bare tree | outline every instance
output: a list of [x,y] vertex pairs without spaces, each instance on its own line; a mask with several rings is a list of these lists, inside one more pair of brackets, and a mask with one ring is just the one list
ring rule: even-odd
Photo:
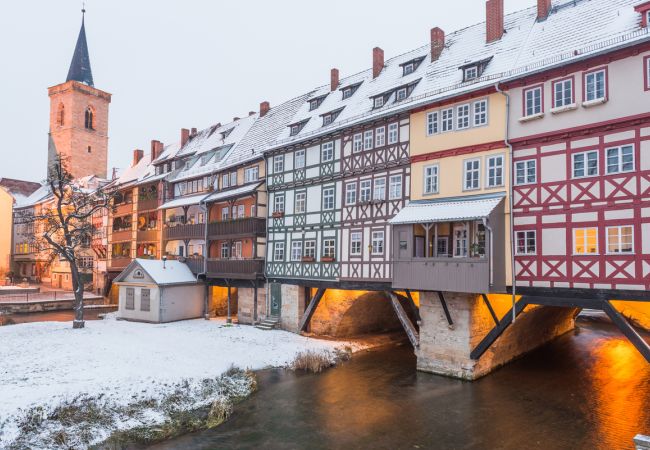
[[114,192],[102,186],[91,188],[73,179],[66,169],[66,161],[59,156],[49,170],[46,182],[51,196],[39,206],[28,219],[34,224],[33,240],[39,251],[53,261],[57,258],[66,261],[69,265],[74,295],[74,315],[73,328],[83,328],[85,323],[83,309],[84,285],[79,267],[80,257],[92,240],[93,234],[97,232],[92,224],[92,216],[99,211],[110,208]]

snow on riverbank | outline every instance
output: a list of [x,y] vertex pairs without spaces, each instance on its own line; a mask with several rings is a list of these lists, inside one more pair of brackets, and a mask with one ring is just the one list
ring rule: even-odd
[[248,326],[225,327],[222,320],[196,320],[165,324],[145,324],[112,320],[86,322],[86,329],[73,330],[70,323],[34,323],[0,327],[0,449],[12,442],[19,432],[17,418],[23,417],[27,409],[42,405],[48,411],[83,394],[90,397],[101,396],[102,401],[115,406],[131,404],[136,399],[162,399],[186,380],[193,382],[208,379],[214,379],[232,367],[256,370],[269,367],[281,367],[289,365],[298,353],[308,350],[333,354],[350,343],[311,339],[283,331],[264,331]]

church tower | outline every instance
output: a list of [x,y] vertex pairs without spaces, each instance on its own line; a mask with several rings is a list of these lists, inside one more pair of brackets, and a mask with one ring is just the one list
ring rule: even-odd
[[107,171],[108,141],[108,117],[111,95],[94,87],[84,23],[85,10],[82,10],[82,23],[67,77],[66,82],[49,88],[48,92],[50,99],[50,120],[48,154],[48,170],[52,165],[57,154],[62,155],[73,178],[79,178],[91,175],[106,179]]

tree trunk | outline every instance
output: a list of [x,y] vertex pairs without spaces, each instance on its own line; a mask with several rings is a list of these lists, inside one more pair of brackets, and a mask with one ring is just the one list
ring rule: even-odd
[[76,261],[70,263],[70,267],[71,271],[73,288],[74,294],[74,309],[75,317],[73,323],[73,328],[76,329],[84,328],[85,324],[84,318],[83,301],[83,285],[80,281],[79,277],[79,273]]

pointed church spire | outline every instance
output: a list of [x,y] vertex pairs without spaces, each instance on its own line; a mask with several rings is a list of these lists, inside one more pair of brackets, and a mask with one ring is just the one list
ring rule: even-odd
[[82,23],[78,38],[66,81],[75,80],[86,84],[90,86],[94,86],[91,68],[85,31],[85,26],[84,22],[85,16],[85,6],[82,10]]

